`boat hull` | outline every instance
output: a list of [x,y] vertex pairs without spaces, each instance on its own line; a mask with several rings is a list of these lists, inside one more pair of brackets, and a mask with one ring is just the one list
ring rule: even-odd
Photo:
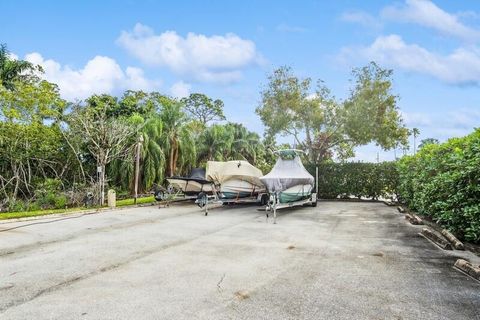
[[231,179],[226,181],[221,185],[220,190],[220,195],[221,199],[231,199],[244,198],[253,196],[257,196],[260,193],[265,193],[265,187],[261,186],[256,186],[246,181],[237,179]]
[[279,202],[282,203],[286,203],[298,201],[306,199],[310,197],[312,193],[313,186],[309,184],[305,185],[296,185],[285,190],[279,193]]
[[167,179],[167,180],[172,187],[178,190],[180,190],[186,195],[195,195],[201,192],[212,193],[212,184],[202,184],[196,181],[191,180],[175,179]]

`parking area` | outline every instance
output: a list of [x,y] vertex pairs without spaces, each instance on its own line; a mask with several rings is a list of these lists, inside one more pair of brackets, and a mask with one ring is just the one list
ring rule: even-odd
[[396,210],[381,203],[363,202],[322,202],[316,208],[305,207],[280,211],[277,224],[266,222],[265,215],[254,206],[231,206],[212,209],[207,217],[193,204],[178,204],[169,208],[147,207],[127,209],[82,216],[78,215],[0,224],[0,319],[480,319],[480,283],[452,268],[459,255],[480,263],[474,254],[443,251],[418,235],[419,227],[409,225]]

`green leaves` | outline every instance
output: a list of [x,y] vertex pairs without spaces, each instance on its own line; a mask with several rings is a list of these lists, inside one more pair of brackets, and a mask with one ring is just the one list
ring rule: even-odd
[[398,163],[398,169],[400,177],[399,193],[401,198],[408,206],[422,214],[429,216],[461,237],[469,241],[480,242],[480,128],[471,134],[462,138],[453,138],[442,144],[430,143],[425,144],[415,156],[403,157]]
[[301,79],[295,76],[290,67],[282,67],[276,70],[268,78],[268,86],[261,92],[262,98],[261,104],[255,110],[266,127],[268,135],[289,135],[293,136],[298,147],[308,152],[310,161],[318,163],[330,158],[335,154],[340,158],[353,157],[353,147],[374,142],[385,149],[390,149],[399,144],[407,145],[408,130],[404,126],[396,106],[397,96],[392,94],[392,71],[380,68],[376,63],[372,63],[367,66],[353,71],[354,80],[355,84],[348,99],[342,102],[336,100],[322,81],[317,81],[316,93],[312,94],[312,82],[310,78]]
[[[394,196],[396,192],[396,187],[398,184],[398,176],[395,162],[371,163],[363,163],[359,162],[355,163],[343,163],[325,162],[319,165],[319,179],[318,183],[319,189],[319,198],[327,198],[331,199],[340,198],[346,198],[352,196],[359,198],[379,199],[380,197],[387,198]],[[315,165],[306,165],[311,174],[315,174]]]
[[213,100],[204,94],[197,93],[193,93],[189,95],[191,96],[181,99],[182,105],[187,114],[194,120],[196,120],[205,125],[209,122],[217,120],[226,120],[223,112],[224,102],[218,99]]
[[41,68],[35,66],[28,61],[20,60],[15,60],[9,57],[9,53],[5,44],[0,44],[0,87],[13,91],[19,82],[26,82],[31,79],[35,79],[34,71],[41,71]]

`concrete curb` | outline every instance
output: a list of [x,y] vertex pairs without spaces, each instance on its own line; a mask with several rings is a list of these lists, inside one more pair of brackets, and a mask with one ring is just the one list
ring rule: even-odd
[[423,228],[420,234],[421,235],[435,244],[444,250],[452,250],[452,247],[450,243],[439,233],[431,229],[427,228]]
[[444,228],[441,232],[441,233],[452,245],[456,250],[465,250],[465,248],[462,242],[457,239],[454,235],[447,230],[445,229]]
[[459,259],[455,262],[454,267],[465,273],[475,279],[480,281],[480,266],[475,266],[471,263],[463,259]]
[[38,215],[34,216],[17,218],[7,219],[0,220],[0,224],[8,224],[12,223],[29,221],[40,220],[47,220],[66,217],[81,215],[86,215],[97,214],[105,212],[116,211],[120,211],[126,209],[151,206],[158,205],[158,203],[153,202],[151,203],[140,204],[134,205],[129,205],[118,207],[106,207],[89,209],[77,210],[73,211],[50,214]]
[[398,204],[397,202],[385,200],[383,201],[382,201],[385,205],[390,206],[397,206]]
[[405,215],[405,219],[407,219],[411,224],[416,225],[423,225],[423,222],[421,218],[416,215],[412,213],[406,213]]

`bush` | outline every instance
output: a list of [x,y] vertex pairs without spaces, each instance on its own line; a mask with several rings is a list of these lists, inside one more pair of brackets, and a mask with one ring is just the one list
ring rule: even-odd
[[397,164],[400,180],[398,191],[400,200],[414,210],[423,215],[428,216],[460,237],[469,241],[480,243],[480,128],[473,133],[463,138],[453,138],[442,144],[431,144],[424,147],[414,156],[405,156]]
[[[360,198],[378,199],[379,198],[390,198],[395,197],[398,183],[398,175],[395,162],[370,163],[363,163],[359,162],[353,163],[335,163],[331,162],[318,165],[319,169],[319,177],[318,186],[319,192],[318,197],[327,199],[355,197]],[[315,175],[315,165],[307,165],[307,169],[313,175]]]
[[43,183],[39,184],[35,192],[35,197],[36,199],[35,204],[39,207],[45,209],[54,209],[65,208],[68,203],[68,199],[65,195],[61,193],[61,181],[57,179],[46,179]]

